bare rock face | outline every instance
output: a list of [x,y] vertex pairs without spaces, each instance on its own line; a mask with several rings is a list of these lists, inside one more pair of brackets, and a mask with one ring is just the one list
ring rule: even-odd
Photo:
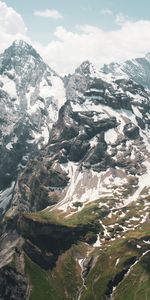
[[[147,172],[146,159],[149,155],[149,150],[147,146],[149,142],[148,130],[149,124],[148,113],[150,109],[150,101],[149,103],[150,92],[140,85],[134,82],[127,76],[109,75],[103,71],[97,72],[89,62],[84,62],[76,71],[65,80],[65,84],[67,100],[59,111],[58,119],[52,128],[48,145],[38,153],[37,159],[30,160],[19,179],[14,191],[14,196],[12,200],[12,206],[17,204],[19,199],[21,209],[29,211],[34,211],[43,209],[64,199],[65,202],[71,210],[71,204],[80,199],[88,199],[95,196],[95,200],[99,197],[105,196],[106,190],[111,194],[115,195],[116,191],[116,185],[112,178],[117,177],[120,183],[120,187],[118,192],[119,198],[123,204],[124,198],[124,193],[129,196],[129,192],[133,189],[129,186],[130,176],[135,176],[134,179],[140,181],[141,176]],[[109,184],[105,182],[107,177],[111,177]],[[91,176],[91,180],[87,177]]]
[[19,300],[23,299],[25,300],[27,298],[28,288],[28,282],[27,278],[25,274],[24,257],[24,255],[22,251],[23,240],[17,232],[15,228],[13,230],[13,227],[15,227],[15,223],[12,223],[10,227],[12,229],[8,229],[4,224],[3,229],[0,238],[0,299],[5,300],[10,299]]
[[105,66],[101,69],[103,73],[108,74],[112,74],[115,76],[122,77],[122,76],[132,80],[133,80],[134,84],[135,87],[136,83],[144,87],[149,89],[150,87],[150,77],[149,73],[150,65],[150,53],[147,53],[144,57],[128,60],[122,64],[116,63],[112,63],[108,65],[103,65]]
[[69,158],[70,161],[78,162],[79,161],[84,157],[90,147],[90,146],[89,142],[85,140],[81,137],[80,137],[76,139],[72,145],[70,149]]
[[[24,168],[29,158],[36,156],[41,148],[48,144],[51,129],[53,124],[57,119],[59,110],[66,100],[65,95],[65,90],[63,82],[60,76],[55,73],[48,65],[46,65],[40,56],[32,46],[22,41],[16,41],[0,55],[0,171],[0,191],[4,191],[6,189],[11,187],[17,179],[18,175]],[[2,206],[0,203],[0,211],[4,214],[6,206],[4,202]],[[6,202],[9,204],[10,200]]]
[[99,230],[101,230],[101,226],[98,221],[90,224],[81,224],[83,225],[78,224],[75,226],[69,226],[61,224],[45,223],[39,221],[41,220],[35,220],[31,218],[27,215],[23,215],[20,219],[18,223],[18,230],[23,236],[25,240],[23,247],[26,254],[36,263],[45,269],[52,269],[56,264],[58,257],[63,253],[68,250],[71,246],[79,241],[84,241],[90,243],[90,237],[88,240],[88,233],[92,231],[94,238]]
[[124,128],[124,134],[130,139],[134,139],[132,140],[139,138],[139,127],[138,127],[131,123],[129,123],[125,125]]
[[0,151],[0,167],[1,171],[0,178],[0,191],[10,186],[17,177],[19,172],[23,169],[31,153],[37,154],[39,148],[45,146],[48,142],[51,128],[53,124],[57,119],[59,109],[65,101],[65,91],[62,79],[47,65],[44,62],[38,53],[33,48],[33,47],[22,41],[15,42],[0,55]]
[[27,279],[21,274],[16,272],[16,270],[10,267],[7,266],[1,269],[0,270],[0,299],[2,300],[6,300],[10,299],[15,300],[26,300],[27,292]]

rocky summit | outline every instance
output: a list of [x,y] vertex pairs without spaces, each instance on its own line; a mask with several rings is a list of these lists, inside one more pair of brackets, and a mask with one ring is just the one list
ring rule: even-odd
[[150,195],[150,55],[125,62],[123,64],[113,63],[98,69],[88,61],[83,62],[74,73],[63,78],[50,68],[30,45],[22,41],[15,41],[0,57],[0,191],[0,299],[61,300],[143,300],[150,299],[150,221],[149,217]]
[[48,143],[50,131],[53,124],[57,119],[59,107],[65,103],[65,91],[63,81],[50,67],[45,64],[37,52],[28,44],[22,41],[16,41],[2,54],[0,56],[0,136],[0,147],[1,151],[0,158],[0,167],[1,171],[0,178],[0,189],[3,189],[11,185],[14,186],[17,177],[18,171],[24,167],[32,151],[35,153],[39,149]]

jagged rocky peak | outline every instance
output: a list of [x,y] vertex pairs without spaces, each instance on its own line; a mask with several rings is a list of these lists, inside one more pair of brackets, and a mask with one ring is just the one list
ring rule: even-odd
[[57,119],[59,110],[66,100],[64,84],[62,78],[46,64],[34,48],[25,42],[20,40],[15,42],[0,55],[0,138],[0,145],[1,149],[0,160],[0,167],[1,171],[0,180],[0,190],[6,187],[10,187],[20,169],[28,159],[29,156],[48,143],[52,126]]
[[100,71],[104,74],[106,74],[110,76],[118,77],[122,77],[128,79],[132,79],[132,80],[140,85],[142,85],[146,88],[150,89],[150,53],[148,53],[144,56],[146,57],[141,57],[125,61],[126,62],[120,63],[113,63],[106,65],[103,66]]
[[[35,110],[40,109],[44,110],[46,108],[50,108],[51,104],[55,110],[58,110],[65,101],[65,91],[63,82],[60,76],[47,65],[33,47],[24,41],[19,40],[12,43],[13,44],[0,55],[0,86],[14,102],[14,106],[15,104],[18,108],[18,105],[30,114],[34,114]],[[54,111],[54,120],[55,118],[56,113]],[[53,119],[52,112],[50,117]]]
[[13,42],[13,44],[0,55],[0,74],[3,75],[7,75],[9,79],[17,81],[16,82],[17,86],[19,86],[22,88],[27,88],[28,85],[35,86],[37,81],[38,81],[39,84],[39,76],[43,77],[43,76],[47,75],[51,76],[57,74],[47,65],[46,65],[40,56],[34,48],[30,45],[24,41],[20,40],[18,40]]
[[101,69],[101,70],[104,74],[108,74],[112,72],[112,73],[116,72],[116,67],[117,69],[120,65],[117,63],[111,62],[113,63],[107,64],[109,65],[105,64],[104,65]]
[[66,81],[66,95],[67,99],[73,101],[77,101],[77,102],[81,100],[82,102],[83,95],[86,90],[88,90],[88,87],[91,83],[92,85],[93,80],[100,77],[100,74],[98,70],[90,61],[86,60],[78,67],[72,75],[69,75],[67,80]]
[[84,76],[88,76],[92,78],[95,78],[99,76],[100,74],[99,69],[91,62],[87,60],[85,61],[75,70],[75,74],[80,74]]
[[[40,167],[36,162],[34,167],[40,170],[44,164],[45,168],[45,176],[41,185],[42,189],[44,181],[45,188],[59,195],[58,197],[62,200],[57,207],[69,213],[78,199],[81,203],[81,206],[85,206],[88,201],[95,201],[100,198],[106,199],[108,197],[115,197],[116,201],[115,206],[124,204],[136,188],[137,190],[137,195],[140,196],[140,189],[145,188],[142,175],[147,180],[149,172],[149,148],[148,150],[149,138],[148,133],[149,119],[148,114],[150,106],[149,100],[150,92],[145,90],[144,87],[134,82],[130,78],[112,77],[100,72],[95,76],[89,75],[89,63],[83,63],[69,78],[66,85],[67,101],[64,106],[60,109],[58,120],[53,127],[51,134],[51,138],[48,145],[45,149]],[[26,173],[22,176],[34,196],[30,180],[30,175],[26,182]],[[51,169],[54,181],[52,185],[47,179],[47,174],[50,174]],[[47,203],[51,203],[51,196],[46,195]],[[23,198],[21,188],[20,190],[20,199]],[[31,202],[26,194],[27,203]],[[58,190],[64,191],[61,196]],[[60,181],[60,177],[64,177],[64,181]],[[39,184],[41,181],[39,174]],[[131,180],[133,184],[129,184]]]
[[34,57],[39,60],[40,59],[41,61],[41,57],[40,56],[34,48],[29,44],[23,40],[17,40],[12,43],[12,44],[9,48],[5,50],[4,55],[9,55],[13,57],[14,60],[15,56],[19,56],[30,55]]
[[42,62],[42,60],[40,56],[33,47],[24,41],[20,40],[16,40],[18,41],[14,41],[12,45],[4,51],[4,53],[0,55],[0,74],[2,74],[6,72],[6,71],[10,71],[12,73],[7,76],[12,75],[12,79],[13,79],[13,75],[17,75],[21,77],[24,75],[23,69],[21,73],[21,68],[25,67],[25,66],[30,69],[34,67],[36,63]]
[[91,73],[92,63],[89,61],[87,60],[83,62],[75,71],[75,73],[81,73],[79,74],[89,75]]

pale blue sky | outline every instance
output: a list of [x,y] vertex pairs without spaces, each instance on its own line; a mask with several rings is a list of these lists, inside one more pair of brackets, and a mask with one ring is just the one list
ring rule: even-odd
[[[115,14],[122,13],[127,16],[134,21],[142,19],[143,20],[150,20],[150,0],[91,0],[78,0],[74,1],[70,0],[54,0],[56,1],[48,0],[12,0],[5,0],[4,2],[8,5],[12,7],[21,14],[23,18],[28,29],[29,34],[31,38],[40,42],[44,44],[50,41],[53,37],[53,32],[57,26],[64,26],[67,30],[76,31],[76,25],[82,25],[87,24],[97,26],[104,30],[110,30],[117,29],[118,25],[116,23],[113,16],[109,15],[102,15],[101,12],[103,9],[107,9],[111,10]],[[33,15],[34,10],[44,10],[46,9],[55,9],[59,11],[64,17],[63,19],[57,20],[50,19],[46,18],[40,18]]]

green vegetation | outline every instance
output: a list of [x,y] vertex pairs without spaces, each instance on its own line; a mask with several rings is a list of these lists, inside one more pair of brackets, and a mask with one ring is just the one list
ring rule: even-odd
[[[103,300],[104,298],[105,293],[107,289],[107,285],[110,279],[111,279],[118,273],[122,271],[125,262],[130,258],[138,254],[137,253],[136,251],[128,248],[127,243],[124,241],[116,241],[109,246],[111,247],[104,248],[100,250],[95,250],[94,255],[97,259],[95,266],[91,271],[87,279],[87,288],[84,293],[81,299],[84,300],[89,300],[93,299],[98,300]],[[120,300],[122,300],[121,297]]]
[[[26,256],[26,272],[30,278],[31,288],[30,300],[71,300],[75,299],[82,284],[81,275],[81,270],[77,261],[77,258],[85,257],[85,253],[87,252],[87,246],[80,242],[78,245],[73,245],[70,250],[66,251],[63,255],[59,257],[55,268],[51,271],[45,271],[35,264]],[[124,239],[119,239],[113,242],[109,241],[104,244],[101,249],[95,249],[91,254],[95,262],[86,279],[86,288],[83,292],[81,300],[103,300],[106,292],[108,283],[110,279],[114,278],[114,276],[123,270],[124,266],[129,259],[136,256],[138,257],[141,255],[138,248],[133,245],[130,241],[135,241],[135,245],[139,244],[142,245],[143,238],[150,235],[150,224],[146,223],[141,228],[133,231],[127,232]],[[114,300],[146,300],[150,298],[150,274],[144,266],[145,260],[144,263],[141,261],[132,268],[128,276],[124,278],[117,288],[114,296]]]
[[[81,210],[77,214],[73,209],[71,214],[67,216],[65,212],[58,210],[53,210],[46,209],[37,213],[26,214],[25,216],[41,223],[56,224],[62,226],[75,227],[80,226],[89,226],[85,241],[93,240],[97,232],[100,232],[100,228],[99,219],[104,225],[113,230],[112,225],[116,226],[123,225],[129,230],[125,232],[119,231],[119,234],[114,241],[112,240],[104,239],[101,248],[91,248],[85,244],[86,250],[82,251],[78,249],[83,248],[83,242],[73,246],[59,257],[55,268],[51,271],[44,271],[37,266],[32,263],[28,272],[33,287],[30,300],[38,300],[42,299],[47,300],[46,296],[42,294],[42,298],[38,298],[36,286],[43,284],[44,294],[47,289],[48,300],[75,300],[82,285],[81,274],[81,270],[77,258],[85,258],[88,250],[89,257],[92,257],[92,264],[89,268],[89,272],[86,277],[86,287],[82,293],[81,300],[103,300],[108,289],[108,284],[116,275],[120,275],[129,260],[141,257],[142,253],[149,249],[150,247],[143,242],[144,237],[150,238],[150,223],[140,223],[145,204],[142,200],[135,204],[134,202],[127,207],[113,212],[111,217],[107,217],[109,211],[102,199],[89,203]],[[150,265],[148,261],[149,257],[139,261],[131,268],[130,272],[119,284],[113,296],[113,300],[146,300],[150,299]],[[113,201],[109,198],[107,204]],[[38,273],[37,277],[33,272]],[[130,222],[130,227],[127,226]],[[33,269],[36,267],[36,271]]]
[[26,213],[25,216],[26,217],[42,223],[50,223],[68,226],[88,225],[93,224],[99,221],[99,219],[103,217],[108,214],[108,211],[106,207],[99,208],[98,205],[99,201],[95,201],[86,205],[80,212],[72,214],[69,216],[65,216],[67,215],[63,212],[59,210],[51,210],[51,211],[46,209],[42,211],[34,213]]
[[53,275],[56,278],[58,286],[61,286],[63,291],[63,295],[65,295],[65,298],[63,299],[70,299],[68,300],[76,299],[76,296],[78,292],[78,290],[82,283],[81,281],[80,274],[80,269],[76,260],[72,253],[69,251],[68,251],[58,260],[56,268],[53,271]]
[[[87,278],[87,283],[86,281],[87,288],[84,292],[81,299],[84,300],[103,300],[107,287],[109,280],[113,278],[117,274],[123,270],[124,266],[129,259],[133,257],[141,257],[141,248],[146,246],[143,242],[143,238],[150,236],[150,223],[146,223],[139,228],[133,231],[126,232],[124,239],[120,238],[113,242],[108,242],[103,245],[101,249],[95,249],[93,254],[96,259],[96,263],[94,267],[90,272]],[[150,255],[146,257],[142,258],[139,263],[132,267],[129,275],[124,277],[123,281],[117,287],[113,300],[146,300],[150,299],[150,268],[149,261]],[[137,248],[136,245],[141,245],[140,249]]]
[[42,269],[36,264],[31,261],[26,255],[25,260],[25,270],[29,278],[31,286],[30,300],[42,300],[40,299],[49,300],[66,300],[66,299],[70,300],[75,299],[76,295],[77,295],[78,289],[81,285],[80,270],[74,255],[78,250],[79,252],[81,247],[83,252],[84,247],[79,246],[75,246],[70,250],[60,257],[55,268],[51,272],[50,270],[46,271]]
[[114,300],[135,300],[133,299],[140,300],[146,300],[150,299],[150,276],[141,265],[139,262],[137,265],[135,265],[129,274],[118,287],[114,296]]
[[39,266],[34,263],[27,257],[25,259],[25,266],[26,264],[25,270],[29,278],[31,286],[30,300],[42,300],[40,299],[48,300],[52,300],[61,299],[60,295],[58,294],[59,288],[55,290],[53,282],[51,277],[49,273],[40,268]]

